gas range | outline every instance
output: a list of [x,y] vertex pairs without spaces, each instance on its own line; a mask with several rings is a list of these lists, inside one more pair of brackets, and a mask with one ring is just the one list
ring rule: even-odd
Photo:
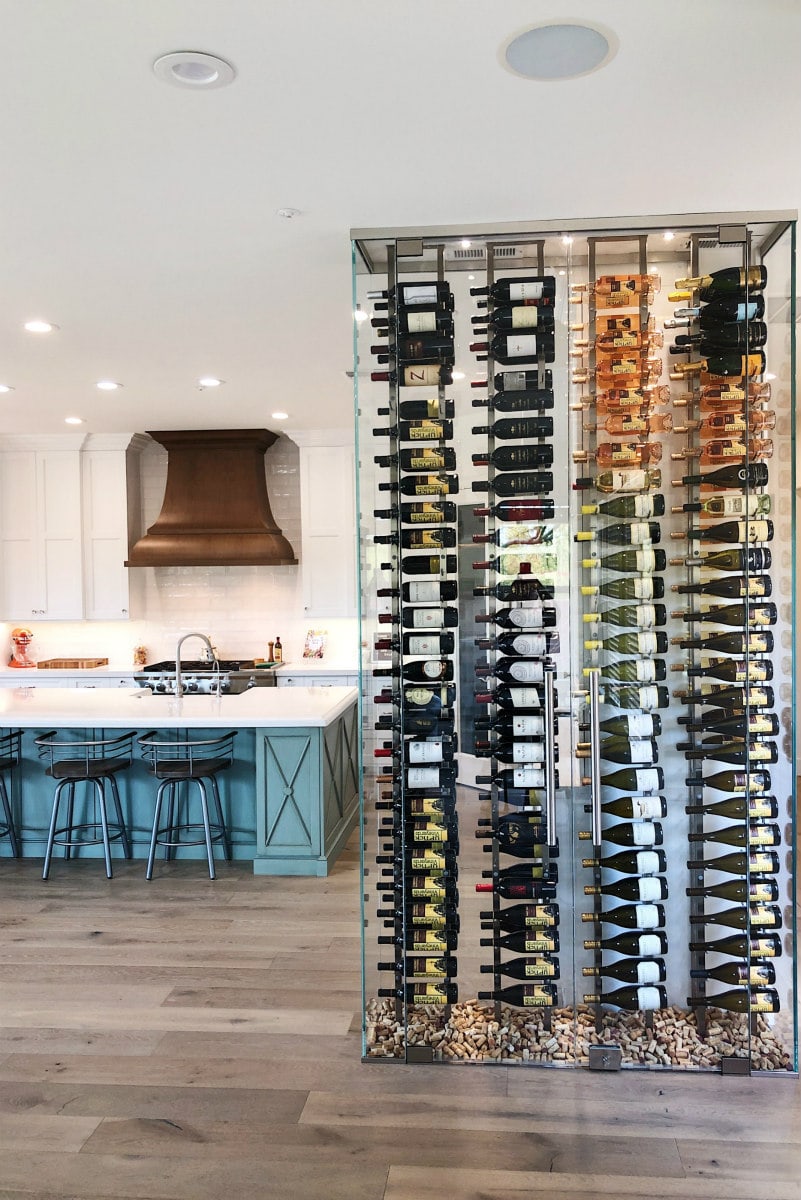
[[[219,660],[219,686],[221,694],[237,695],[254,687],[274,687],[276,683],[274,668],[255,668],[253,660]],[[207,660],[188,660],[181,663],[182,686],[184,694],[217,694],[218,681],[216,669]],[[174,695],[176,682],[176,660],[165,660],[146,666],[133,677],[138,687],[150,687],[155,694]]]

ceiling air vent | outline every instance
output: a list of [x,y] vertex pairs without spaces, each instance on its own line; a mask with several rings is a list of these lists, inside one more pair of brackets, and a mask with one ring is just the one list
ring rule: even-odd
[[[453,262],[484,263],[487,259],[487,252],[485,246],[457,247],[446,247],[444,253],[445,260]],[[493,254],[495,261],[506,261],[522,259],[526,256],[521,248],[510,245],[494,247]]]

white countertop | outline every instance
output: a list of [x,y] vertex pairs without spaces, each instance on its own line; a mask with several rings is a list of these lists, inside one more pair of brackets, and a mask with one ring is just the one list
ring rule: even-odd
[[358,694],[356,687],[309,688],[253,688],[237,696],[190,695],[178,700],[173,697],[151,694],[149,689],[101,689],[20,687],[0,689],[0,727],[37,728],[232,728],[326,727],[356,702]]
[[6,666],[0,669],[0,676],[4,681],[11,680],[20,680],[20,687],[28,683],[34,686],[39,682],[53,679],[82,677],[91,678],[124,678],[133,675],[142,668],[128,667],[122,667],[64,668],[55,669],[23,668],[14,668]]

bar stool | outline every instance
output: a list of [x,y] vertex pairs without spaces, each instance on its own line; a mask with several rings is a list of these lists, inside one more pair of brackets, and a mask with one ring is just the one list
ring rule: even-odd
[[18,837],[14,823],[10,800],[5,778],[6,773],[18,765],[20,756],[21,731],[11,731],[0,735],[0,804],[2,802],[3,820],[0,824],[0,837],[8,835],[14,859],[20,857],[20,849]]
[[[134,733],[130,732],[111,738],[88,740],[79,740],[51,731],[33,739],[39,748],[39,757],[47,761],[46,773],[57,781],[47,841],[42,879],[48,880],[53,850],[56,845],[65,846],[65,859],[71,859],[73,848],[103,843],[107,879],[112,877],[110,841],[121,840],[126,859],[131,859],[132,852],[122,813],[116,775],[131,765]],[[77,823],[74,818],[75,788],[76,783],[91,783],[97,807],[95,817]],[[109,783],[114,809],[114,821],[109,824],[105,783]],[[60,801],[66,788],[66,824],[58,826]],[[80,836],[88,831],[94,836]]]
[[[138,738],[145,761],[154,776],[161,781],[158,788],[146,876],[151,881],[157,845],[165,847],[165,859],[170,860],[176,847],[205,844],[211,880],[216,878],[213,850],[214,841],[222,842],[226,861],[231,859],[231,846],[223,814],[217,779],[218,772],[232,766],[234,731],[209,739],[184,739],[179,741],[162,739],[153,730]],[[182,783],[196,783],[202,822],[180,821],[178,785]],[[204,836],[193,838],[182,837],[182,833],[191,833],[202,828]],[[213,805],[210,810],[208,784]],[[163,817],[165,798],[167,806]]]

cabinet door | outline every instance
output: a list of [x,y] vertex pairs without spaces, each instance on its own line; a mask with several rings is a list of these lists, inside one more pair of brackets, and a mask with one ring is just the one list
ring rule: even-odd
[[108,451],[88,451],[82,457],[85,594],[86,602],[85,617],[99,620],[127,619],[130,615],[129,572],[124,565],[128,550],[126,466],[124,453]]
[[5,621],[26,621],[39,616],[44,605],[41,593],[37,560],[37,511],[36,456],[34,452],[19,451],[0,455],[0,549],[2,553],[2,572],[0,576],[0,614]]
[[356,612],[355,577],[355,541],[353,451],[347,446],[308,446],[301,449],[301,500],[303,589],[305,610],[313,616],[354,616]]
[[75,619],[83,616],[80,460],[79,453],[72,451],[45,451],[37,454],[38,557],[41,575],[43,612],[36,614],[38,619]]

